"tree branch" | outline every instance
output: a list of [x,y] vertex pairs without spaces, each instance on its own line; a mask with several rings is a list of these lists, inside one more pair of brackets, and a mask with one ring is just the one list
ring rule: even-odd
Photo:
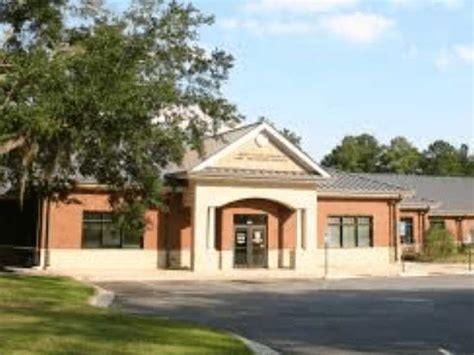
[[16,149],[24,145],[26,141],[26,136],[22,135],[18,135],[18,136],[11,137],[3,141],[0,138],[0,155],[2,155],[10,152],[11,151]]

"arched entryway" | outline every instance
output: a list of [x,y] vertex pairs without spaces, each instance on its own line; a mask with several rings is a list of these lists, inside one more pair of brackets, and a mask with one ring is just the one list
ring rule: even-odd
[[269,200],[253,198],[234,201],[216,209],[216,243],[215,248],[221,253],[220,263],[221,269],[242,268],[289,268],[293,266],[296,232],[296,215],[295,210],[280,203]]

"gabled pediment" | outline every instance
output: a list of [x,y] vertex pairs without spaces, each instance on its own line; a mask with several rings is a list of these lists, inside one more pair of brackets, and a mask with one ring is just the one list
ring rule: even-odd
[[241,169],[254,169],[274,171],[297,172],[308,172],[306,168],[290,156],[265,132],[261,132],[259,135],[245,142],[239,147],[225,155],[214,163],[211,167]]
[[269,171],[276,172],[288,172],[312,175],[324,177],[330,176],[307,155],[290,142],[271,126],[267,123],[263,123],[258,125],[253,129],[237,140],[232,142],[194,167],[193,172],[197,172],[209,168],[224,168],[233,169]]

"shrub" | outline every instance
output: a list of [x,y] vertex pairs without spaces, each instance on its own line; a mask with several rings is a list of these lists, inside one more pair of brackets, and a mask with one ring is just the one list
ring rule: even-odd
[[435,259],[448,257],[456,252],[456,247],[454,242],[454,238],[446,229],[438,227],[434,227],[429,229],[426,235],[425,240],[423,251],[423,256],[428,259]]

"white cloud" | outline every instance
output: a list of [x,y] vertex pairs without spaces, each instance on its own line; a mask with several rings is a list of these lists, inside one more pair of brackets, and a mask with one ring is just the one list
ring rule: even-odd
[[[375,14],[355,12],[355,13],[340,15],[327,15],[310,20],[303,19],[297,20],[271,20],[251,19],[241,20],[236,18],[224,19],[218,23],[224,28],[234,30],[242,29],[258,35],[304,35],[318,33],[329,33],[348,41],[356,43],[369,44],[374,42],[380,38],[384,33],[394,26],[394,21],[386,17]],[[409,55],[417,55],[412,53]]]
[[221,26],[228,29],[242,29],[258,35],[298,35],[314,33],[318,30],[318,27],[314,21],[292,20],[294,21],[269,21],[250,19],[252,20],[241,20],[232,18],[220,21]]
[[436,56],[434,62],[436,67],[441,70],[446,68],[457,63],[470,64],[474,64],[474,45],[456,45],[449,48],[444,48],[439,51]]
[[270,12],[279,11],[303,13],[312,12],[328,12],[353,6],[359,2],[359,0],[252,0],[246,4],[246,9],[253,11],[263,11]]
[[455,53],[460,60],[464,62],[473,64],[474,62],[474,46],[460,45],[456,45],[453,49]]
[[452,10],[459,9],[462,5],[462,0],[391,0],[391,2],[398,6],[418,8],[420,7],[433,6],[441,6],[447,9]]
[[328,16],[322,20],[321,24],[324,29],[335,35],[352,42],[367,44],[374,42],[380,38],[384,33],[394,26],[394,21],[386,17],[380,15],[367,13],[356,12],[351,14],[338,15]]

